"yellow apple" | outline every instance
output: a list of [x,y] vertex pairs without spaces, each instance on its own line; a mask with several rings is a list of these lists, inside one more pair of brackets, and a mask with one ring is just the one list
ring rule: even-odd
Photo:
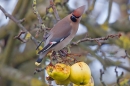
[[54,79],[54,80],[63,81],[67,79],[69,77],[70,73],[70,66],[65,64],[59,63],[55,64],[57,65],[48,65],[46,68],[48,75]]
[[94,86],[94,82],[92,76],[91,79],[90,79],[88,84],[84,85],[79,85],[73,84],[73,86]]
[[57,85],[68,85],[70,82],[69,78],[65,79],[67,80],[61,81],[55,80],[55,81]]
[[79,63],[76,63],[71,66],[69,79],[70,79],[71,82],[77,85],[84,85],[88,84],[90,79],[91,79],[91,72],[89,67],[86,63],[82,62],[77,62]]

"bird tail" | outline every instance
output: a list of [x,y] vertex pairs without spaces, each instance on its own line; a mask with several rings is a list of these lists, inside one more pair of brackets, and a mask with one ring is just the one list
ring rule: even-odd
[[46,52],[41,52],[39,55],[38,59],[36,60],[35,65],[38,66],[41,64],[42,60],[46,55],[49,51],[44,51]]

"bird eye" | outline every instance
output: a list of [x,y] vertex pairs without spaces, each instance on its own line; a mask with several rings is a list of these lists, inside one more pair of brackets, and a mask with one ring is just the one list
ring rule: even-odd
[[73,22],[76,22],[77,21],[76,17],[72,15],[70,18]]

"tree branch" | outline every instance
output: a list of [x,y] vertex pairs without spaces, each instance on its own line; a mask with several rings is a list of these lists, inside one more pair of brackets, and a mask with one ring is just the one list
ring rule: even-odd
[[[17,67],[25,62],[26,62],[33,59],[35,56],[36,58],[36,51],[35,50],[31,50],[27,52],[28,51],[26,51],[22,53],[19,53],[12,57],[14,59],[11,59],[11,64],[15,67]],[[24,57],[24,58],[23,59],[23,57]]]
[[[20,20],[18,20],[8,13],[6,12],[4,8],[0,5],[0,6],[1,11],[6,15],[4,16],[8,17],[18,25],[22,30],[23,31],[27,33],[29,33],[26,29],[19,21]],[[31,38],[33,42],[37,45],[38,45],[38,41],[31,35]]]
[[60,19],[59,14],[58,16],[58,12],[54,4],[53,0],[50,0],[50,6],[46,9],[52,8],[54,12],[54,14],[56,18],[57,21],[61,20]]
[[47,30],[46,32],[46,28],[40,15],[36,7],[36,3],[37,5],[36,0],[33,0],[33,4],[32,5],[34,14],[36,15],[39,22],[41,28],[39,28],[39,29],[36,33],[36,38],[38,35],[40,31],[41,33],[41,30],[44,30],[44,35],[45,37]]
[[87,47],[84,47],[83,44],[80,44],[79,47],[81,47],[81,48],[86,50],[94,57],[100,61],[102,65],[106,67],[113,66],[118,66],[120,68],[125,69],[125,70],[130,72],[130,68],[123,65],[122,64],[122,63],[118,61],[114,61],[108,58],[106,58],[102,59],[100,56],[96,55],[94,51],[93,51]]
[[32,77],[32,76],[25,75],[25,74],[11,67],[5,66],[4,66],[0,68],[0,74],[1,76],[9,79],[10,80],[18,82],[27,86],[48,86],[46,84],[41,81],[37,79]]
[[107,18],[105,22],[107,22],[108,24],[110,17],[111,13],[112,5],[113,0],[109,0],[109,5],[108,10],[108,14]]
[[104,72],[101,68],[100,71],[100,82],[101,82],[103,86],[106,86],[102,78],[104,73]]
[[120,37],[122,35],[120,34],[117,34],[113,35],[108,35],[107,37],[95,38],[87,38],[81,39],[76,42],[71,43],[71,45],[77,45],[82,42],[89,41],[95,41],[99,43],[100,45],[99,41],[102,40],[108,40],[109,38]]
[[87,15],[91,13],[95,6],[96,0],[93,0],[92,5],[88,7],[88,11],[86,11]]

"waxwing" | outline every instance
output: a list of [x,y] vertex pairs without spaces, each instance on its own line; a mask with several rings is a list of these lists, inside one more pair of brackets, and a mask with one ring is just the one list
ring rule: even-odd
[[62,49],[68,45],[72,39],[73,39],[77,32],[81,18],[81,17],[85,10],[85,5],[84,5],[80,7],[75,10],[70,14],[61,20],[59,21],[58,22],[50,31],[47,35],[46,40],[44,44],[44,48],[40,51],[37,53],[39,53],[39,57],[35,63],[35,65],[40,65],[40,63],[44,57],[45,57],[48,52],[52,50],[57,51],[61,50]]

